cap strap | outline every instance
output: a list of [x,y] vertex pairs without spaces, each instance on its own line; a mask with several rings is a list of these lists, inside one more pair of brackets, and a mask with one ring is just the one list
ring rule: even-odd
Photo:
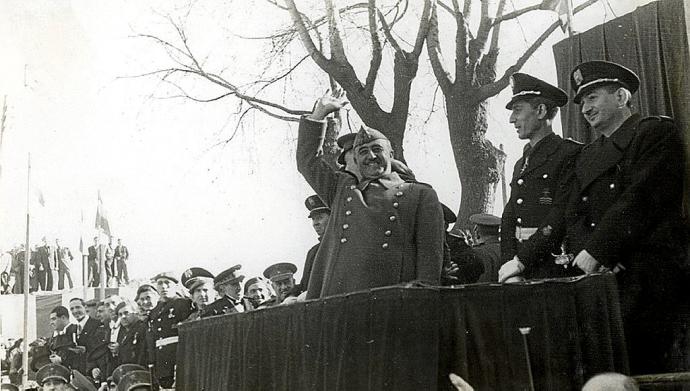
[[526,91],[521,91],[513,95],[513,98],[520,96],[527,95],[541,95],[541,91],[524,90]]
[[602,78],[594,80],[593,80],[584,84],[579,87],[576,93],[576,95],[580,93],[583,89],[594,84],[606,82],[619,82],[621,81],[617,78]]

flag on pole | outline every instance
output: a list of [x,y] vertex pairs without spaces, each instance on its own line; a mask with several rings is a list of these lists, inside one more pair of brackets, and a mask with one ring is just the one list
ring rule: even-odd
[[98,230],[102,230],[109,238],[111,235],[109,224],[104,206],[101,198],[100,189],[98,192],[98,202],[95,223],[95,228]]
[[556,12],[560,21],[560,24],[563,32],[566,32],[566,28],[567,29],[572,32],[572,9],[573,5],[572,0],[543,0],[540,6],[540,9],[545,10],[550,10]]
[[35,192],[36,196],[39,204],[43,207],[45,207],[45,201],[44,196],[41,190],[37,188],[36,187]]

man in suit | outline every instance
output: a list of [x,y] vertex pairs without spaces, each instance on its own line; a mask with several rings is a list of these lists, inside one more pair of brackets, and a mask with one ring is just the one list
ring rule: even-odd
[[332,212],[311,272],[307,299],[316,298],[415,281],[438,285],[440,281],[444,236],[442,210],[436,194],[430,186],[412,181],[406,181],[390,168],[393,152],[389,140],[378,130],[363,126],[358,132],[353,145],[354,157],[358,167],[361,181],[349,173],[335,170],[320,156],[326,116],[342,107],[347,103],[339,93],[335,96],[325,96],[318,100],[312,113],[301,119],[296,157],[298,170]]
[[[315,257],[320,246],[321,240],[327,226],[331,211],[317,195],[310,195],[305,201],[305,205],[309,212],[308,218],[311,219],[313,228],[317,234],[318,239],[318,243],[313,246],[308,252],[305,260],[305,264],[300,282],[300,289],[304,291],[308,290],[308,284]],[[340,157],[338,161],[340,162]]]
[[557,210],[554,206],[558,199],[566,197],[565,193],[564,181],[572,171],[574,160],[583,145],[571,140],[564,140],[553,132],[552,122],[559,109],[567,103],[568,97],[564,91],[541,80],[523,73],[516,73],[511,76],[513,96],[505,107],[512,111],[509,122],[514,125],[521,140],[528,140],[522,157],[516,162],[511,183],[511,195],[503,211],[501,230],[501,257],[503,265],[498,273],[499,281],[503,282],[516,275],[521,275],[528,279],[535,278],[562,277],[569,275],[569,271],[556,263],[553,255],[562,253],[558,245],[537,257],[531,250],[529,240],[549,214]]
[[117,277],[120,285],[124,285],[129,284],[129,279],[128,274],[127,263],[129,256],[128,248],[122,244],[122,239],[118,238],[117,245],[114,250],[114,258],[116,263],[117,271]]
[[69,311],[63,306],[57,306],[49,313],[49,323],[53,332],[52,336],[48,339],[47,344],[50,351],[49,359],[53,363],[64,365],[69,368],[73,367],[77,358],[76,345],[76,336],[71,329],[68,329],[69,321]]
[[218,274],[214,279],[215,288],[220,293],[221,297],[214,302],[208,305],[201,317],[207,317],[232,313],[244,312],[249,311],[254,309],[250,301],[246,298],[242,298],[242,289],[241,284],[245,277],[239,273],[242,265],[236,265]]
[[69,284],[69,289],[73,288],[73,283],[70,272],[71,268],[71,264],[73,257],[69,248],[67,247],[61,246],[60,240],[56,238],[55,240],[56,244],[55,251],[56,256],[58,265],[58,289],[65,289],[65,278]]
[[38,247],[36,256],[37,276],[38,285],[40,290],[47,291],[53,290],[53,285],[58,281],[58,267],[56,255],[54,250],[48,243],[46,237],[42,237],[42,246]]
[[94,244],[88,248],[88,264],[89,286],[93,287],[97,287],[100,283],[101,273],[101,266],[105,261],[106,253],[106,249],[105,245],[99,243],[99,239],[97,235],[94,238]]
[[[74,298],[69,301],[70,312],[77,322],[68,326],[68,332],[72,334],[76,335],[76,347],[75,351],[77,357],[72,368],[88,376],[92,376],[92,369],[98,367],[104,363],[106,350],[106,330],[102,325],[99,320],[95,319],[87,314],[84,300],[80,298]],[[86,359],[90,356],[90,360]]]

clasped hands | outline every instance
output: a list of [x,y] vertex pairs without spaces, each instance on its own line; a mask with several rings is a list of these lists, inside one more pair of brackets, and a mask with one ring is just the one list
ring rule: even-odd
[[[573,265],[577,266],[586,274],[591,274],[597,272],[609,271],[608,269],[601,266],[599,262],[590,254],[585,250],[581,250],[573,261]],[[514,258],[502,265],[499,271],[498,283],[509,282],[513,282],[513,279],[517,277],[524,271],[525,267],[523,263],[522,264],[516,255]]]

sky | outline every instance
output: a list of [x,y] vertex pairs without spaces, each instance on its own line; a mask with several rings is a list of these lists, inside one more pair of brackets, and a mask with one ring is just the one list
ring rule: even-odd
[[[304,56],[304,48],[298,43],[288,46],[283,62],[267,57],[267,41],[242,38],[263,36],[288,24],[288,15],[262,1],[225,0],[220,2],[112,0],[35,1],[7,0],[0,2],[0,45],[4,50],[0,67],[0,97],[7,100],[8,116],[0,160],[0,249],[24,242],[26,232],[27,162],[31,155],[30,224],[31,243],[59,238],[77,254],[80,237],[91,244],[99,190],[115,237],[121,237],[131,252],[130,275],[143,279],[165,270],[179,273],[191,266],[205,267],[215,274],[238,263],[247,277],[258,275],[274,262],[294,262],[301,271],[306,253],[316,240],[303,200],[312,193],[294,165],[297,125],[268,118],[258,113],[250,113],[236,133],[237,101],[230,97],[206,104],[173,97],[178,91],[154,76],[132,77],[171,66],[171,60],[162,47],[141,34],[176,39],[169,20],[183,21],[189,46],[208,69],[220,72],[239,86],[255,78],[264,69],[274,70]],[[425,55],[414,83],[405,148],[407,161],[420,179],[433,185],[443,203],[458,206],[461,191],[451,152],[441,96],[437,96],[433,113],[429,113],[436,86]],[[267,98],[283,100],[291,107],[307,110],[328,86],[328,81],[308,59],[291,78],[264,93]],[[556,17],[554,13],[539,11],[505,25],[498,67],[500,74]],[[490,100],[488,137],[495,145],[503,144],[508,156],[505,173],[508,179],[525,143],[518,140],[504,106],[510,95],[507,90]],[[649,1],[612,0],[596,4],[575,17],[575,29],[582,31],[633,10]],[[551,46],[566,36],[558,29],[524,66],[523,71],[556,84]],[[350,28],[347,51],[359,73],[365,72],[370,50]],[[384,107],[390,106],[392,72],[383,66],[375,92]],[[212,98],[219,90],[205,82],[186,79],[179,82],[199,97]],[[403,41],[415,27],[413,17],[395,26]],[[322,10],[321,2],[302,1],[297,4],[313,14]],[[442,37],[452,37],[454,28],[446,21],[441,27]],[[535,1],[509,0],[509,8],[527,6]],[[499,194],[494,213],[500,215],[503,203]],[[351,118],[355,130],[360,121],[353,112]],[[36,202],[39,190],[46,205]],[[230,143],[221,142],[236,132]],[[383,64],[391,57],[387,49]],[[560,134],[560,121],[554,127]]]

